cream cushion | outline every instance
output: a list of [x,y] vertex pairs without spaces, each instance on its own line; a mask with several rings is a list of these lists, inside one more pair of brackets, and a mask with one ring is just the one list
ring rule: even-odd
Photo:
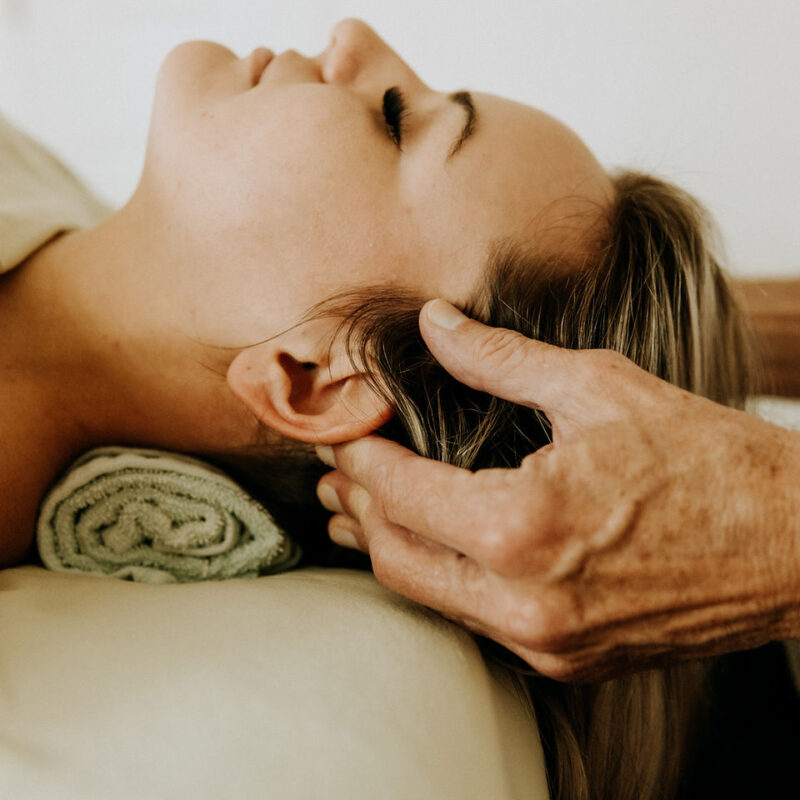
[[0,245],[0,273],[9,270],[23,262],[31,253],[62,231],[95,225],[110,213],[110,209],[94,197],[57,157],[0,115]]
[[547,798],[542,751],[527,699],[517,681],[502,668],[487,666],[470,635],[435,614],[382,588],[369,573],[312,568],[257,579],[157,586],[93,577],[57,574],[30,566],[0,572],[0,797],[18,800],[168,799],[331,798],[464,799]]

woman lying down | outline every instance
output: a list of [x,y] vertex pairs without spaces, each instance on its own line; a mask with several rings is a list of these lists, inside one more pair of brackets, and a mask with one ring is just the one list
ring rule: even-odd
[[[2,567],[19,563],[31,549],[38,503],[65,466],[85,451],[110,443],[193,453],[225,465],[275,509],[293,507],[288,524],[311,508],[318,475],[313,444],[344,442],[378,430],[430,457],[473,469],[514,465],[548,441],[548,421],[535,412],[460,386],[432,360],[417,331],[417,310],[430,298],[443,296],[477,319],[565,347],[616,349],[650,372],[717,401],[738,405],[747,394],[747,340],[735,305],[711,248],[704,212],[684,191],[645,174],[606,171],[573,132],[542,111],[491,94],[431,90],[365,23],[347,19],[336,26],[327,49],[314,58],[259,49],[242,60],[221,45],[191,41],[171,51],[159,72],[146,157],[140,183],[124,207],[90,227],[28,245],[12,259],[5,247],[0,300],[4,377],[2,400]],[[706,666],[686,663],[587,687],[540,680],[531,684],[555,797],[671,797],[683,764],[684,746]],[[322,526],[310,538],[325,541]]]

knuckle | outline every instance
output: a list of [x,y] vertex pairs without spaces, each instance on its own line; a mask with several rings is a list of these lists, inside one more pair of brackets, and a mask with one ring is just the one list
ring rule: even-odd
[[376,535],[371,542],[369,551],[373,572],[378,582],[390,589],[398,588],[395,581],[396,573],[392,567],[391,549],[388,537]]
[[371,499],[373,508],[380,517],[387,520],[390,519],[391,507],[392,500],[395,496],[396,484],[396,473],[394,468],[389,462],[376,467],[374,475]]
[[523,493],[517,492],[506,502],[500,502],[499,507],[503,509],[486,528],[482,536],[482,552],[478,554],[484,564],[500,574],[523,574],[528,571],[537,551],[537,546],[550,539],[550,518],[549,503],[543,501],[538,492],[533,491]]
[[501,574],[516,571],[520,564],[524,560],[531,545],[528,523],[523,514],[516,510],[510,512],[502,522],[487,529],[482,538],[482,548],[481,559],[486,566]]
[[504,634],[512,641],[521,644],[533,650],[541,650],[546,649],[543,639],[544,629],[540,604],[535,597],[524,601],[515,603],[507,612],[505,616]]
[[477,550],[476,555],[479,561],[494,572],[501,574],[507,573],[507,567],[511,560],[508,541],[503,531],[494,528],[490,528],[482,533],[480,546]]
[[575,361],[588,379],[597,379],[615,374],[626,367],[628,360],[622,354],[610,349],[596,349],[592,350],[583,350],[575,352]]
[[538,666],[539,671],[555,681],[571,681],[576,679],[582,677],[582,672],[578,665],[565,657],[555,656],[551,656],[541,662]]
[[624,412],[627,397],[632,387],[638,385],[643,371],[621,353],[607,349],[600,350],[584,350],[576,352],[576,368],[575,373],[577,380],[585,386],[586,391],[592,392],[598,399],[599,407],[610,413],[617,415]]
[[515,604],[507,615],[507,625],[505,633],[514,641],[520,643],[530,650],[547,653],[556,653],[566,651],[576,639],[576,635],[580,627],[571,604],[549,590]]
[[527,341],[524,336],[514,331],[503,329],[491,328],[476,342],[473,355],[476,361],[480,363],[488,361],[496,368],[512,369],[523,362],[525,355],[525,349]]

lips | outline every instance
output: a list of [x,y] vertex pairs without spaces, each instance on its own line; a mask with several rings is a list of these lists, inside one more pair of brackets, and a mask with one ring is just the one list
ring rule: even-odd
[[263,47],[258,47],[252,52],[248,58],[250,68],[251,86],[256,86],[259,82],[262,75],[273,58],[275,54],[270,49]]

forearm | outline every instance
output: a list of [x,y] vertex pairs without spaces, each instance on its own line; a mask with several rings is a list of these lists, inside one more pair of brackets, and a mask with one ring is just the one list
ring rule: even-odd
[[764,369],[758,392],[765,394],[800,397],[800,278],[793,279],[743,280],[737,282],[737,287],[744,308],[751,320],[758,340],[759,353]]
[[775,470],[775,486],[765,488],[765,494],[771,502],[779,504],[780,509],[775,522],[775,537],[781,537],[785,540],[774,549],[783,553],[786,559],[783,586],[777,586],[777,594],[785,598],[783,626],[779,623],[781,628],[773,638],[787,638],[800,639],[800,432],[792,431],[785,431],[785,448]]

